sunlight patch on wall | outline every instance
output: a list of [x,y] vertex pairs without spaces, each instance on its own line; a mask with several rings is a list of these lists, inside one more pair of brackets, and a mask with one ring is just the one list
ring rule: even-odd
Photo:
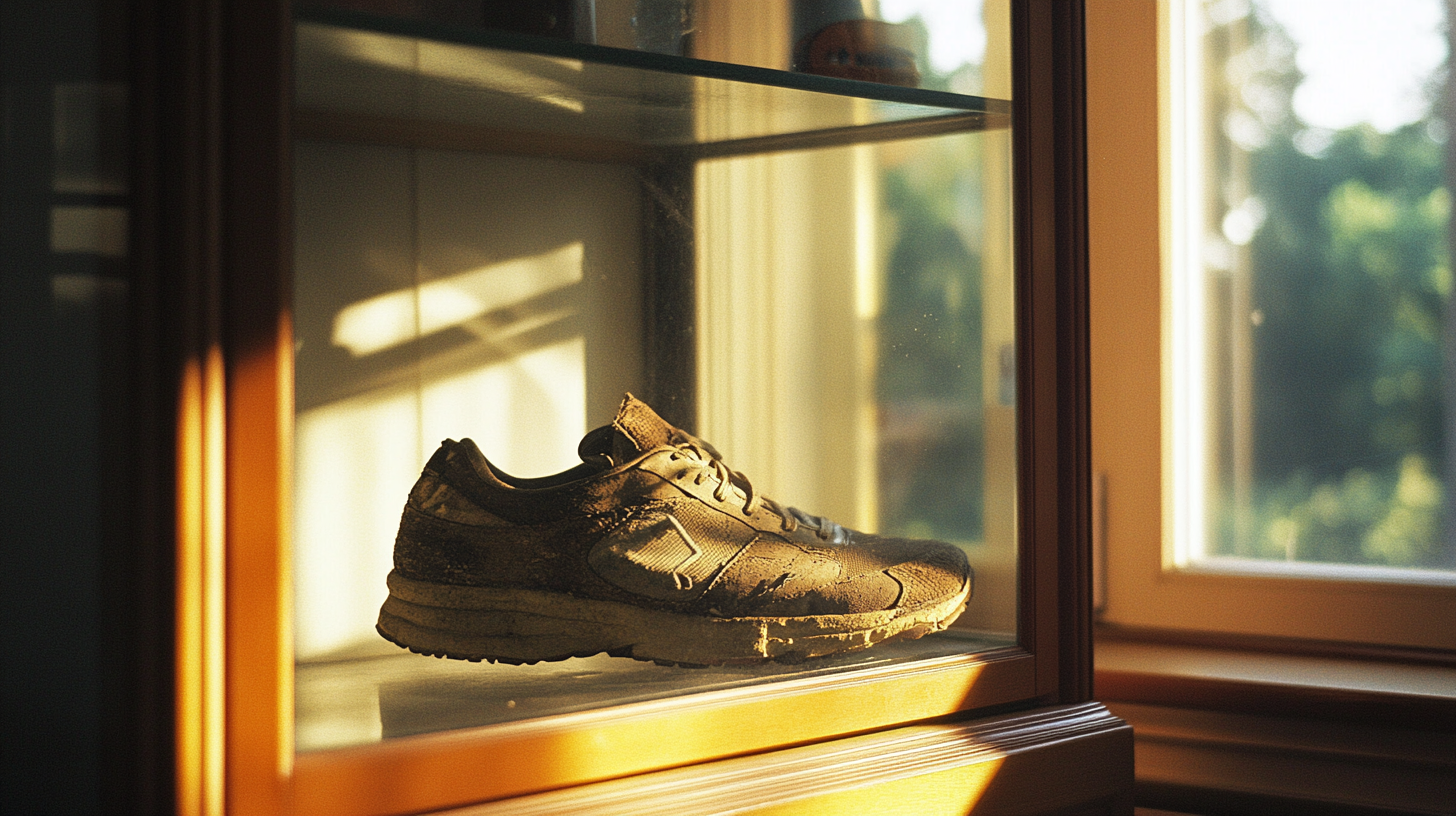
[[340,311],[333,324],[332,342],[347,349],[356,357],[366,356],[439,331],[457,326],[487,313],[511,307],[552,291],[580,282],[583,274],[584,245],[579,241],[539,255],[513,259],[424,284],[383,294],[351,305]]
[[397,391],[387,394],[369,394],[333,403],[298,415],[296,427],[297,457],[295,535],[295,577],[296,651],[301,659],[340,649],[373,633],[372,625],[385,594],[384,579],[392,565],[392,549],[403,501],[420,469],[418,400],[415,392]]
[[460,375],[424,383],[419,390],[405,389],[361,395],[301,413],[297,418],[296,533],[295,555],[296,653],[303,660],[382,644],[373,628],[392,563],[393,544],[405,498],[428,458],[442,439],[472,437],[492,463],[514,475],[543,475],[564,469],[578,461],[574,446],[585,430],[585,341],[576,336]]
[[556,473],[580,462],[575,449],[586,429],[586,345],[580,336],[517,355],[505,362],[462,375],[426,384],[422,390],[422,455],[427,458],[443,438],[471,437],[492,464],[514,476],[534,477]]

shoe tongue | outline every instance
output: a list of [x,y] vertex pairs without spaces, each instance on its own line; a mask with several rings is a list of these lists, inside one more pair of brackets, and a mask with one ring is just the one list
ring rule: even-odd
[[658,416],[649,406],[629,394],[624,399],[612,424],[594,429],[582,438],[577,452],[585,463],[600,462],[602,456],[609,457],[613,465],[621,465],[636,458],[643,453],[670,443],[676,429]]
[[[612,426],[619,434],[614,441],[614,456],[619,463],[656,448],[670,443],[676,429],[660,417],[647,405],[629,394],[624,397]],[[618,459],[618,453],[631,455]]]

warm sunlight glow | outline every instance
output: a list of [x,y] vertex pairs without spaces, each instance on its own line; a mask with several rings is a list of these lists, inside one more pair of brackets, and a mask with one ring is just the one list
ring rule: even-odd
[[938,0],[881,0],[880,7],[884,19],[889,22],[902,23],[917,16],[924,21],[929,38],[928,57],[932,69],[939,73],[948,74],[968,64],[980,65],[984,59],[988,38],[979,3],[949,3]]
[[[494,91],[503,91],[515,97],[544,103],[575,114],[584,112],[585,104],[578,89],[571,84],[554,81],[538,73],[524,71],[508,66],[498,54],[473,47],[434,43],[421,44],[420,69],[422,75]],[[572,77],[584,70],[582,61],[534,55],[532,62],[542,74],[548,71]],[[514,62],[520,59],[517,54],[506,58]]]
[[376,353],[416,338],[457,326],[482,315],[519,304],[552,291],[580,282],[583,274],[584,245],[576,242],[540,255],[518,258],[427,283],[422,286],[394,291],[346,307],[335,317],[332,341],[358,357]]
[[308,26],[303,29],[327,45],[319,49],[344,54],[360,62],[398,70],[413,70],[418,60],[418,43],[414,39],[381,35],[320,26]]
[[565,469],[577,460],[575,443],[585,431],[585,340],[578,336],[465,372],[424,382],[418,389],[402,388],[367,393],[300,413],[296,423],[295,648],[299,659],[315,658],[344,649],[379,645],[373,626],[383,596],[402,504],[426,460],[443,438],[471,437],[492,462],[513,475],[537,476]]
[[[521,98],[532,99],[579,115],[586,109],[580,94],[572,85],[506,66],[496,53],[468,46],[421,42],[408,38],[367,32],[351,31],[322,26],[305,26],[306,35],[316,39],[322,50],[344,55],[352,61],[492,91],[502,91]],[[537,56],[532,61],[569,77],[583,72],[584,64],[578,60]],[[514,55],[508,59],[520,60]]]
[[1170,479],[1165,515],[1166,541],[1177,550],[1165,554],[1165,566],[1185,566],[1203,556],[1205,547],[1207,489],[1205,441],[1209,422],[1203,394],[1208,378],[1205,362],[1206,305],[1201,277],[1186,270],[1202,270],[1204,238],[1201,219],[1202,181],[1201,168],[1202,142],[1192,114],[1202,105],[1202,76],[1191,67],[1199,64],[1199,18],[1179,2],[1168,7],[1170,33],[1169,56],[1162,67],[1163,109],[1171,112],[1164,115],[1164,189],[1172,191],[1163,211],[1164,265],[1164,371],[1165,438],[1164,471]]
[[188,816],[211,816],[222,812],[223,782],[223,589],[224,575],[223,366],[221,349],[212,345],[202,359],[189,359],[182,372],[177,428],[178,512],[176,631],[177,645],[176,692],[177,811]]

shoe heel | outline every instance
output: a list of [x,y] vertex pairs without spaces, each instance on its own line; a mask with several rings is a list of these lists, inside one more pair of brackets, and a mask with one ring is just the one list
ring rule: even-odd
[[474,661],[484,660],[517,664],[561,660],[576,656],[589,656],[616,648],[607,629],[588,622],[544,614],[550,600],[543,594],[540,599],[520,596],[537,594],[511,590],[441,585],[415,581],[390,574],[390,594],[382,606],[376,628],[384,638],[416,653]]

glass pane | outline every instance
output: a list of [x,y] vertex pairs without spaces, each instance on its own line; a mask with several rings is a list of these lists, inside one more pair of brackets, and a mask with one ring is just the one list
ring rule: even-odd
[[1182,433],[1203,436],[1198,450],[1187,449],[1182,474],[1191,534],[1187,562],[1234,569],[1282,561],[1295,573],[1395,580],[1440,580],[1438,571],[1456,570],[1456,546],[1446,512],[1453,485],[1448,431],[1451,388],[1450,229],[1446,9],[1441,0],[1386,2],[1219,1],[1188,6],[1188,123],[1182,143],[1195,167],[1186,198],[1189,279],[1175,279],[1175,375]]
[[978,573],[977,598],[962,621],[1000,632],[1014,632],[1016,458],[1013,293],[1011,261],[1009,130],[708,161],[698,165],[700,404],[701,430],[772,495],[783,495],[858,529],[955,542],[966,548]]
[[[298,24],[295,166],[295,539],[297,748],[309,750],[986,650],[1015,643],[1017,447],[1009,100],[846,82],[830,91],[785,72],[693,73],[704,63],[664,58],[656,66],[521,52],[458,28],[439,38],[346,27],[336,21]],[[713,445],[675,436],[671,445],[697,450],[700,480],[749,513],[770,509],[785,528],[834,533],[823,517],[867,533],[942,540],[966,555],[976,574],[973,599],[952,629],[805,660],[689,668],[597,655],[519,665],[428,660],[385,641],[375,630],[396,553],[402,508],[443,439],[468,439],[517,486],[606,460],[622,467],[618,443],[596,448],[588,431],[612,423],[627,392],[644,398],[665,421]],[[685,551],[668,572],[680,590],[711,579],[687,568],[707,541],[685,521],[663,540]],[[951,70],[1008,87],[1005,31],[981,61]]]

